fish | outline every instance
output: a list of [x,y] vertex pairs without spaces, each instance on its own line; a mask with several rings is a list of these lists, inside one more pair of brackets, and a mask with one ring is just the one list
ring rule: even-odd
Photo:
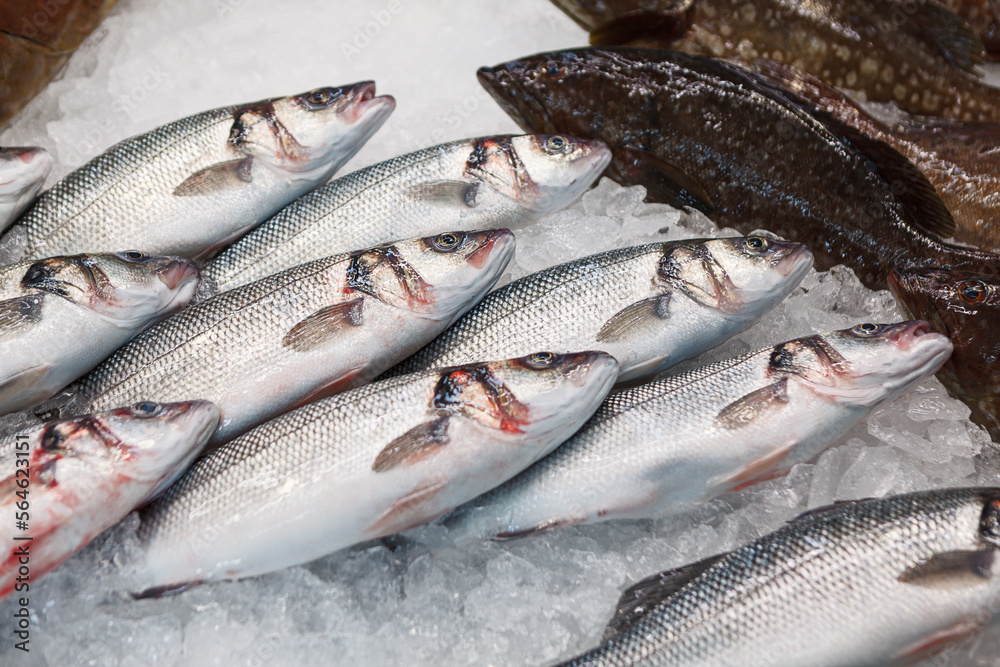
[[320,88],[301,94],[211,110],[182,119],[122,141],[74,171],[43,193],[18,221],[27,238],[23,259],[37,259],[53,255],[113,251],[134,247],[149,253],[206,259],[298,197],[328,180],[373,134],[393,111],[396,102],[389,96],[374,97],[375,83],[368,81],[341,87]]
[[599,349],[613,355],[620,363],[620,382],[640,381],[715,346],[744,329],[777,304],[797,286],[812,264],[812,254],[801,244],[755,236],[743,238],[703,239],[646,244],[593,255],[530,274],[495,291],[436,339],[391,372],[404,373],[464,363],[519,356],[538,349],[562,352],[578,349]]
[[774,60],[802,69],[836,87],[860,91],[869,102],[894,103],[907,113],[966,121],[1000,122],[1000,90],[982,82],[978,66],[982,60],[983,46],[976,34],[958,15],[932,0],[818,0],[803,3],[795,0],[652,0],[553,0],[589,32],[591,45],[665,48],[700,55],[738,60],[752,65],[759,57]]
[[1000,342],[996,334],[1000,316],[1000,279],[994,276],[962,271],[926,269],[927,270],[892,272],[889,279],[890,288],[897,301],[910,316],[925,318],[934,329],[948,336],[954,344],[955,350],[950,360],[938,371],[937,376],[950,394],[964,402],[971,410],[972,421],[986,428],[993,440],[1000,443]]
[[46,149],[39,147],[10,147],[0,149],[0,232],[11,225],[27,206],[31,204],[42,187],[52,168],[54,160],[51,154]]
[[922,320],[890,324],[863,323],[849,329],[818,334],[785,342],[612,394],[580,431],[549,455],[508,482],[457,510],[447,521],[457,541],[510,539],[544,533],[558,528],[621,519],[650,518],[683,511],[727,492],[736,491],[788,473],[793,465],[815,458],[870,412],[894,400],[940,368],[952,353],[952,343]]
[[987,55],[994,59],[1000,54],[1000,6],[996,0],[937,0],[943,5],[963,19],[977,34]]
[[513,255],[515,240],[509,229],[457,232],[387,244],[310,262],[205,300],[146,330],[69,389],[76,401],[62,408],[86,413],[141,400],[170,401],[198,398],[216,403],[223,417],[209,444],[215,447],[288,410],[369,381],[428,342],[481,298],[496,282]]
[[218,422],[219,413],[212,404],[202,401],[161,404],[146,401],[109,411],[54,422],[13,434],[0,441],[0,470],[4,470],[0,485],[3,511],[13,525],[5,532],[3,560],[0,564],[0,600],[15,591],[26,598],[35,582],[128,514],[166,478],[173,477],[202,448]]
[[78,47],[97,28],[118,0],[19,0],[4,4],[0,9],[0,59],[4,64],[0,85],[0,124],[5,124],[19,113],[29,101],[45,88],[52,79],[58,75]]
[[478,71],[481,83],[519,125],[532,131],[557,132],[602,139],[614,153],[609,174],[620,183],[645,185],[648,200],[701,211],[719,225],[749,233],[761,227],[812,248],[818,271],[842,263],[851,268],[866,287],[884,290],[889,269],[953,266],[1000,274],[1000,255],[942,242],[954,234],[955,222],[927,179],[903,156],[883,143],[872,140],[832,118],[821,121],[779,87],[740,67],[712,58],[665,51],[622,48],[591,48],[539,54]]
[[26,409],[44,401],[92,369],[143,329],[179,310],[191,301],[199,282],[199,272],[193,260],[176,257],[148,255],[139,251],[124,251],[119,253],[60,256],[0,267],[0,414]]
[[139,533],[146,559],[134,575],[140,598],[180,592],[196,584],[252,576],[303,563],[354,544],[420,526],[506,479],[547,453],[588,419],[612,386],[618,370],[614,359],[601,352],[590,351],[561,355],[540,351],[526,357],[433,370],[380,381],[296,410],[258,427],[205,457],[175,486],[142,513]]
[[756,70],[837,119],[870,137],[890,145],[917,166],[931,183],[956,222],[954,240],[994,252],[1000,251],[1000,123],[965,123],[954,121],[909,119],[890,124],[884,123],[875,118],[845,94],[804,72],[775,62],[758,60],[755,66]]
[[502,135],[454,141],[391,159],[344,176],[296,200],[205,266],[205,281],[221,292],[298,264],[338,252],[344,252],[406,237],[427,236],[455,230],[473,230],[500,227],[517,229],[575,200],[605,170],[611,154],[602,142],[555,135]]
[[735,550],[651,576],[625,591],[598,647],[562,664],[612,667],[656,665],[736,667],[855,667],[894,664],[911,664],[981,630],[992,619],[1000,602],[1000,488],[962,488],[924,491],[876,499],[847,501],[807,512],[781,528]]

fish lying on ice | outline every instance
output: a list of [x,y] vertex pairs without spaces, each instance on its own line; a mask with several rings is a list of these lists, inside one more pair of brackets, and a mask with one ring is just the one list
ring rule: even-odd
[[142,329],[185,306],[192,298],[198,285],[199,274],[193,260],[175,257],[150,256],[138,251],[127,251],[119,253],[61,256],[0,267],[0,414],[28,408],[47,399],[97,365]]
[[[128,407],[56,422],[9,436],[0,441],[0,489],[0,505],[13,526],[5,531],[3,560],[0,564],[0,598],[15,592],[27,594],[32,584],[130,512],[166,478],[174,477],[199,452],[217,425],[219,413],[213,405],[202,400],[170,404],[144,402]],[[24,521],[24,528],[13,531],[15,519]],[[27,578],[18,572],[27,561]]]
[[522,355],[541,348],[558,352],[585,349],[603,349],[619,361],[622,382],[648,377],[715,346],[744,329],[788,295],[797,286],[812,264],[812,255],[804,245],[755,236],[746,238],[704,239],[649,244],[606,252],[558,265],[524,277],[496,291],[426,347],[392,371],[398,373]]
[[218,406],[223,417],[210,443],[218,445],[289,409],[369,381],[432,339],[481,298],[494,285],[514,253],[514,234],[503,229],[464,233],[458,232],[392,243],[310,262],[201,302],[148,329],[73,386],[79,397],[75,411],[91,412],[140,400],[173,401],[194,398],[209,400]]
[[143,513],[139,534],[146,547],[146,558],[136,577],[146,597],[181,590],[195,583],[247,577],[309,561],[353,544],[419,526],[512,476],[562,442],[590,416],[613,385],[618,370],[614,359],[600,351],[557,355],[541,351],[527,357],[417,373],[377,382],[296,410],[251,431],[200,460],[183,479]]
[[646,518],[689,509],[694,504],[786,473],[794,464],[812,459],[871,411],[896,398],[941,367],[952,351],[952,342],[921,321],[886,325],[866,324],[786,342],[613,394],[578,433],[551,454],[513,479],[457,511],[447,522],[460,539],[503,539],[531,535],[566,526],[625,518]]
[[784,527],[731,552],[650,577],[624,592],[601,646],[564,664],[615,667],[652,665],[734,667],[855,667],[913,663],[954,641],[974,634],[990,622],[1000,605],[1000,488],[970,488],[919,492],[886,498],[845,502],[807,512]]
[[341,177],[293,202],[209,263],[202,272],[207,283],[220,292],[321,257],[395,240],[459,230],[467,231],[499,227],[518,228],[572,202],[605,170],[611,154],[601,142],[561,136],[517,136],[503,135],[456,141],[400,156]]
[[217,109],[190,116],[120,142],[70,174],[41,195],[19,221],[27,235],[24,259],[85,252],[108,252],[132,247],[152,253],[203,259],[242,235],[296,198],[324,182],[358,150],[386,119],[396,104],[390,96],[374,97],[375,83],[365,82],[338,88],[321,88],[302,94]]

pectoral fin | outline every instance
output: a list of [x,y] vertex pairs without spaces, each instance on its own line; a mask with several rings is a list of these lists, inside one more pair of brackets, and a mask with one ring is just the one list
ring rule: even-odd
[[358,326],[362,323],[363,299],[359,298],[344,302],[327,306],[310,315],[290,329],[281,342],[284,346],[300,352],[308,351],[320,345],[338,334],[346,327]]
[[658,44],[679,39],[691,28],[691,12],[694,6],[694,2],[687,2],[674,9],[654,10],[639,10],[628,12],[594,28],[590,35],[590,44],[594,46],[608,46],[625,45],[645,39],[654,39]]
[[649,298],[639,301],[628,306],[617,313],[601,327],[595,339],[599,342],[617,342],[631,335],[636,331],[646,326],[652,321],[665,319],[669,316],[670,294],[668,293],[663,295]]
[[900,582],[934,589],[953,589],[981,585],[990,580],[996,550],[990,549],[983,550],[951,551],[937,554],[903,572],[898,578]]
[[234,160],[213,164],[194,173],[174,189],[173,194],[177,196],[196,196],[211,195],[227,190],[241,188],[252,181],[251,173],[253,158],[247,157]]
[[627,144],[615,149],[612,165],[613,172],[625,183],[643,185],[647,191],[647,201],[665,203],[678,208],[693,208],[709,215],[714,209],[710,196],[701,185],[678,166],[648,151]]
[[45,295],[33,294],[0,301],[0,334],[19,329],[24,326],[36,323],[41,319],[41,310]]
[[374,472],[384,472],[399,466],[414,463],[424,458],[449,442],[447,432],[449,417],[443,416],[419,425],[408,431],[391,442],[377,456],[372,466]]
[[407,194],[416,199],[438,205],[472,208],[476,207],[476,197],[478,193],[478,184],[459,181],[442,180],[413,185],[407,189]]
[[782,378],[777,382],[752,392],[728,405],[720,411],[715,420],[716,425],[728,429],[737,429],[749,425],[771,410],[788,403],[787,384],[787,378]]

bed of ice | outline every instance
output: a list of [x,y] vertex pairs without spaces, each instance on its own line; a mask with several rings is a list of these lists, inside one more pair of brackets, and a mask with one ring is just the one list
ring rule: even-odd
[[[695,515],[568,529],[539,538],[458,550],[442,526],[429,526],[399,537],[350,549],[307,565],[240,582],[201,587],[168,599],[133,602],[122,593],[127,583],[120,573],[139,555],[134,515],[32,587],[32,653],[25,655],[0,641],[0,665],[109,665],[544,664],[572,655],[596,642],[621,589],[648,574],[727,550],[770,531],[807,508],[834,501],[944,486],[997,483],[1000,456],[983,431],[968,421],[968,410],[931,378],[907,396],[870,417],[814,462],[795,467],[789,476],[709,503]],[[122,138],[211,107],[370,78],[399,101],[396,113],[344,171],[449,139],[517,130],[477,84],[475,69],[530,53],[584,44],[586,35],[546,0],[490,2],[437,1],[215,0],[124,0],[72,60],[64,76],[39,96],[0,136],[3,145],[42,144],[58,157],[53,181]],[[511,277],[590,253],[651,240],[726,235],[701,216],[686,216],[664,205],[644,205],[642,188],[623,188],[605,179],[579,202],[520,234]],[[689,365],[711,361],[812,332],[902,318],[889,293],[865,290],[850,271],[839,267],[825,273],[813,273],[766,321]],[[1000,631],[994,629],[927,664],[992,665],[1000,648]],[[14,606],[0,604],[0,618],[10,619]]]

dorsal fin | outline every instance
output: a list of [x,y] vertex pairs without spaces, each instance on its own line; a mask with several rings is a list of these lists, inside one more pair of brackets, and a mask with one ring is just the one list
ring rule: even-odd
[[975,73],[975,66],[981,63],[985,48],[979,37],[962,18],[952,11],[936,2],[920,1],[907,6],[906,17],[911,21],[917,35],[929,46],[938,52],[949,64],[968,72]]
[[605,629],[602,641],[606,641],[623,632],[687,584],[729,554],[722,553],[697,562],[659,573],[638,582],[624,591],[618,601],[614,615]]

